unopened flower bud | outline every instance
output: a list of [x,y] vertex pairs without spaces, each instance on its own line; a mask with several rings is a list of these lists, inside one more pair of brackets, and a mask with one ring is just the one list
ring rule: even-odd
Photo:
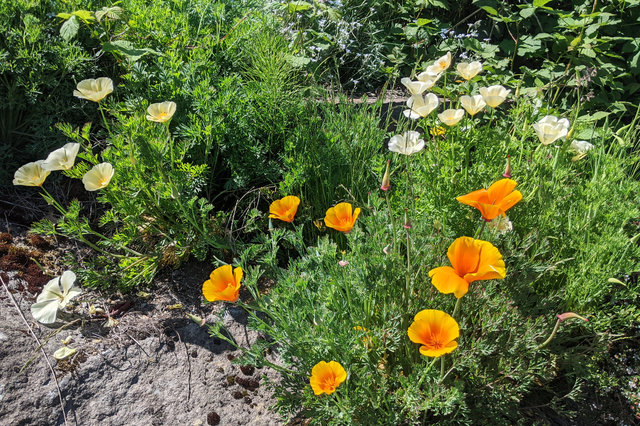
[[406,229],[411,229],[412,227],[411,223],[408,217],[406,209],[405,210],[405,219],[403,227]]
[[202,326],[205,324],[206,320],[195,315],[188,313],[187,312],[187,317],[200,326]]
[[390,160],[387,160],[387,163],[385,172],[382,180],[382,184],[380,188],[381,190],[386,191],[390,189],[390,169],[389,171],[390,165]]
[[512,172],[510,160],[510,156],[507,156],[507,162],[505,170],[503,174],[503,177],[507,178],[511,178],[512,176]]
[[576,318],[580,319],[584,321],[588,321],[588,319],[581,316],[572,312],[565,312],[567,313],[559,314],[557,316],[558,320],[561,322],[567,319],[572,318]]

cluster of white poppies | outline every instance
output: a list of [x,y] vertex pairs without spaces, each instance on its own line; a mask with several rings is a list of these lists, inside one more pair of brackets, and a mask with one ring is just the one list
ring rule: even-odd
[[[80,143],[69,143],[50,153],[46,159],[28,163],[19,168],[14,175],[13,184],[25,186],[41,186],[51,171],[72,169],[80,147]],[[114,87],[112,79],[105,77],[94,79],[86,79],[79,82],[73,93],[76,97],[98,103],[102,101],[106,96],[113,92]],[[82,181],[87,191],[97,191],[108,186],[114,174],[114,168],[110,163],[104,162],[96,165],[83,176]],[[151,104],[147,109],[147,119],[154,122],[167,123],[172,117],[176,110],[176,103],[169,101]]]
[[[417,75],[416,82],[406,77],[401,79],[401,83],[408,89],[411,95],[407,102],[408,109],[402,112],[406,117],[414,120],[426,117],[439,107],[440,100],[435,93],[422,94],[431,89],[451,65],[452,58],[451,51],[443,56],[427,67],[425,71]],[[466,111],[469,115],[474,116],[483,110],[487,105],[495,108],[505,101],[510,91],[500,85],[479,88],[480,94],[472,96],[460,96],[459,101],[462,108],[449,108],[438,114],[439,121],[450,127],[460,123]],[[403,154],[409,155],[419,151],[425,146],[418,132],[412,131],[391,138],[389,142],[389,150]],[[475,61],[468,63],[464,62],[457,64],[457,74],[465,80],[470,81],[482,71],[482,63]]]

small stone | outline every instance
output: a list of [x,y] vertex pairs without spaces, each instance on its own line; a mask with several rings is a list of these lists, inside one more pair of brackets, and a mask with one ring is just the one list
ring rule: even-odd
[[220,417],[214,410],[207,415],[207,424],[211,426],[218,425],[220,422]]

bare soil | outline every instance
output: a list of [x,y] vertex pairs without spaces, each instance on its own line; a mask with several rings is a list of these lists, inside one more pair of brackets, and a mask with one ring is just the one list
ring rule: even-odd
[[[55,371],[55,379],[35,341],[4,288],[0,287],[0,423],[4,425],[61,425],[65,423],[56,385],[56,377],[62,394],[67,424],[92,425],[278,425],[286,422],[268,409],[275,402],[266,383],[278,381],[278,374],[272,370],[241,366],[234,361],[239,354],[231,345],[208,335],[206,326],[201,326],[186,318],[187,311],[213,322],[215,312],[222,314],[226,328],[235,341],[246,347],[260,337],[248,329],[245,312],[229,304],[203,304],[201,285],[211,271],[209,265],[194,262],[157,278],[150,295],[107,296],[87,289],[58,316],[58,321],[50,326],[39,324],[31,316],[30,307],[43,286],[50,278],[40,268],[53,275],[61,274],[65,268],[61,259],[65,251],[83,249],[70,243],[52,241],[27,235],[25,228],[13,225],[8,233],[0,233],[0,275],[7,284],[31,328],[41,341],[45,352]],[[57,361],[51,356],[69,336],[76,353],[68,359]],[[109,314],[118,323],[108,328],[108,318],[99,309]],[[98,309],[98,313],[89,314],[91,306]]]

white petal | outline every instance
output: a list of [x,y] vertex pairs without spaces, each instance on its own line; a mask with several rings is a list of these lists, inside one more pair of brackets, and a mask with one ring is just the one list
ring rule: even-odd
[[31,312],[33,317],[38,321],[44,324],[50,324],[55,322],[58,308],[58,300],[48,300],[40,302],[31,305]]

